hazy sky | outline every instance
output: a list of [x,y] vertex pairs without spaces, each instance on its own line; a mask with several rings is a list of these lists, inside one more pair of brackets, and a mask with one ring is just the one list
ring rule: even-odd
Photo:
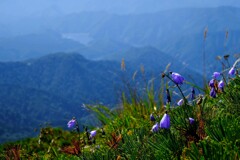
[[14,30],[22,30],[34,29],[37,25],[39,19],[43,20],[51,18],[55,19],[59,17],[65,17],[61,15],[85,11],[103,11],[111,13],[120,14],[127,14],[131,13],[136,14],[140,13],[153,12],[172,9],[177,8],[187,8],[196,7],[194,8],[206,7],[229,6],[240,7],[240,0],[0,0],[0,34],[10,33],[14,33]]
[[226,5],[235,6],[240,6],[240,0],[0,0],[0,14],[8,16],[26,16],[30,14],[42,14],[45,12],[68,13],[74,12],[89,11],[104,10],[108,12],[126,13],[133,12],[147,12],[167,9],[189,7],[213,7]]

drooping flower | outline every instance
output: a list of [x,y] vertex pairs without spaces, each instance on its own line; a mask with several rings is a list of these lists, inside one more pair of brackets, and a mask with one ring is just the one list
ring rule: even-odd
[[157,132],[159,130],[159,126],[158,122],[154,125],[153,126],[151,130],[153,132]]
[[74,119],[70,120],[67,124],[68,128],[72,128],[76,125],[76,121],[77,120]]
[[90,132],[90,137],[89,138],[91,139],[95,137],[97,133],[97,132],[98,131],[94,130]]
[[195,120],[193,118],[189,117],[189,123],[192,124],[193,124]]
[[210,96],[213,98],[216,98],[216,92],[214,87],[212,87],[210,92]]
[[165,113],[160,122],[160,128],[162,128],[169,129],[170,127],[170,116],[166,113]]
[[214,72],[212,77],[215,79],[217,79],[221,74],[218,72]]
[[191,90],[191,100],[194,100],[195,98],[195,89],[193,87]]
[[177,103],[178,106],[181,106],[183,104],[184,100],[182,99],[180,99]]
[[171,97],[169,91],[169,89],[167,89],[167,103],[170,103],[171,101]]
[[210,79],[209,85],[210,87],[214,87],[215,80],[213,78],[211,81]]
[[183,84],[184,79],[180,74],[173,72],[172,73],[172,78],[175,83],[179,85]]
[[229,71],[228,74],[232,76],[235,74],[235,70],[233,66]]
[[150,115],[150,120],[152,121],[156,121],[155,116],[154,118],[153,114]]
[[223,92],[224,90],[224,85],[225,85],[223,81],[224,80],[221,80],[218,85],[218,89],[219,87]]

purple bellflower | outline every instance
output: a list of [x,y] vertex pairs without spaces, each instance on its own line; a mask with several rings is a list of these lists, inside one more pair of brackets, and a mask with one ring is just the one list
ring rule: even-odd
[[180,74],[173,72],[172,73],[172,80],[178,85],[182,85],[183,83],[184,79]]
[[98,131],[94,130],[90,132],[90,139],[94,138],[96,136],[97,132]]
[[178,107],[179,106],[183,105],[184,100],[182,99],[180,99],[177,103]]
[[189,117],[189,123],[192,124],[193,124],[195,120],[193,118]]
[[170,116],[166,113],[165,113],[160,122],[160,128],[162,128],[169,129],[170,127]]
[[210,96],[213,98],[216,98],[216,92],[214,87],[212,87],[210,92]]
[[211,81],[210,79],[209,85],[211,88],[215,88],[214,87],[215,80],[213,78]]
[[232,76],[235,74],[235,70],[233,66],[229,71],[228,74]]
[[154,118],[153,114],[150,115],[150,120],[152,121],[156,121],[155,116]]
[[218,72],[214,72],[212,77],[215,79],[217,79],[221,74]]
[[68,128],[72,128],[76,125],[76,121],[77,120],[74,119],[70,120],[67,124]]
[[224,85],[225,85],[223,81],[224,80],[221,80],[218,85],[218,89],[219,87],[223,92],[224,90]]
[[159,126],[158,122],[154,125],[153,126],[151,130],[153,132],[157,132],[159,130]]

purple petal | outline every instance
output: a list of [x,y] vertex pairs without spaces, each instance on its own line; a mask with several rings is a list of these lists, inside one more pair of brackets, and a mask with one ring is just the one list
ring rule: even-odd
[[221,80],[218,85],[218,87],[222,89],[223,88],[225,84],[224,84],[223,80]]
[[189,123],[192,124],[193,124],[195,120],[193,118],[189,117]]
[[166,112],[160,122],[160,128],[162,128],[169,129],[170,127],[170,117]]
[[172,74],[172,78],[175,83],[179,85],[180,83],[180,85],[183,84],[184,79],[180,74],[173,72]]
[[150,115],[150,120],[153,121],[155,121],[155,116],[154,118],[153,114]]
[[212,87],[210,92],[210,96],[213,98],[216,98],[216,92],[214,87]]
[[213,78],[216,79],[220,76],[220,73],[218,72],[214,72],[213,74]]
[[159,129],[159,124],[157,123],[152,127],[151,131],[153,132],[157,132]]
[[210,87],[214,87],[214,84],[215,80],[213,78],[211,81],[210,79],[209,85]]
[[235,74],[235,70],[233,66],[229,71],[228,74],[232,76]]
[[97,132],[98,131],[94,130],[90,132],[90,139],[91,139],[96,136]]
[[179,106],[181,106],[183,104],[184,100],[182,99],[178,101],[177,104]]
[[73,119],[69,121],[67,125],[68,125],[68,128],[73,128],[76,124],[76,120]]

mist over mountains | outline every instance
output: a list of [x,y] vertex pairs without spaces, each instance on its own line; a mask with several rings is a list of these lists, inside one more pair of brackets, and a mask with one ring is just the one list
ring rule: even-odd
[[[176,0],[167,0],[169,1],[161,0],[114,0],[116,1],[106,0],[99,1],[93,0],[70,0],[72,1],[60,0],[56,1],[52,0],[35,0],[37,1],[25,0],[22,1],[18,0],[1,0],[0,5],[1,13],[4,13],[6,15],[24,16],[35,15],[33,16],[40,15],[46,15],[50,16],[55,15],[66,14],[75,12],[88,11],[105,11],[111,13],[123,14],[130,13],[135,13],[133,14],[139,13],[154,12],[162,10],[166,10],[180,8],[193,8],[191,7],[200,8],[226,6],[232,6],[239,7],[240,5],[239,1],[235,0],[221,1],[223,0],[213,0],[209,1],[205,0],[199,0],[195,1],[189,0],[184,0],[180,1]],[[16,18],[15,16],[10,18]]]
[[[240,48],[239,45],[240,12],[239,8],[233,7],[219,7],[215,8],[197,8],[175,9],[150,13],[120,15],[104,12],[106,11],[73,13],[64,15],[40,17],[32,19],[26,19],[16,25],[18,29],[12,29],[20,30],[18,36],[8,36],[4,38],[0,38],[0,59],[4,61],[15,60],[22,60],[41,56],[48,53],[61,52],[78,52],[88,58],[95,60],[109,58],[116,54],[122,55],[131,47],[140,47],[151,46],[161,51],[177,58],[185,64],[189,66],[193,65],[193,69],[197,67],[196,63],[196,59],[201,59],[203,51],[203,45],[207,46],[205,49],[209,56],[207,57],[208,65],[216,65],[213,59],[219,55],[230,54],[232,55],[239,52]],[[203,32],[205,28],[208,28],[207,40],[203,43]],[[203,70],[199,67],[196,69],[199,73]],[[228,39],[225,38],[226,31],[228,31]],[[12,30],[10,25],[9,30]]]

